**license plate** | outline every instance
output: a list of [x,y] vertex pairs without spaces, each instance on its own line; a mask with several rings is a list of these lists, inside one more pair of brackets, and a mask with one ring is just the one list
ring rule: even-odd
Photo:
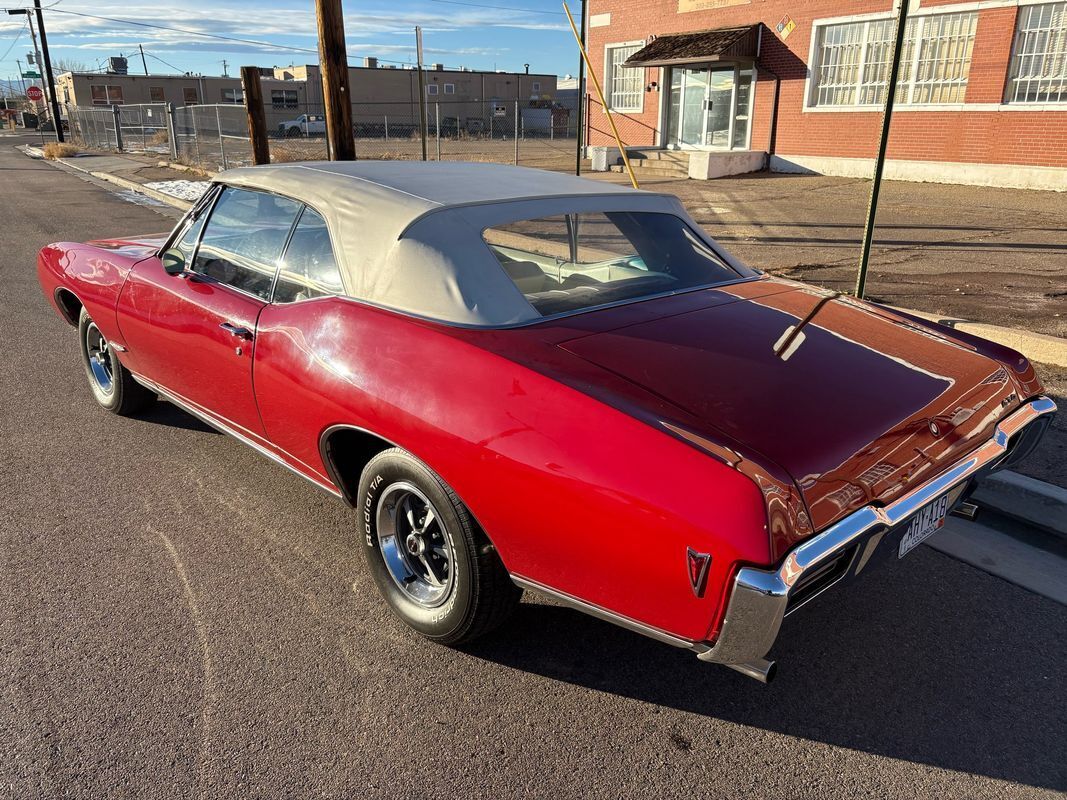
[[944,495],[921,509],[911,520],[900,542],[898,554],[898,558],[902,558],[927,538],[944,526],[949,504],[949,495]]

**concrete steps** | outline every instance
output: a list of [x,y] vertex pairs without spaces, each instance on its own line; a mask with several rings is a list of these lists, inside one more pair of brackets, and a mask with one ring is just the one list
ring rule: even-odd
[[[629,161],[637,176],[656,177],[689,178],[689,153],[682,151],[658,150],[628,150]],[[620,158],[617,163],[609,168],[615,172],[624,172],[625,168]]]

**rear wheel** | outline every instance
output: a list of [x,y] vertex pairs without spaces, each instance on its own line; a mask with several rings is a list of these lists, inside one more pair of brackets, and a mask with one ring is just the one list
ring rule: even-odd
[[143,410],[155,400],[155,394],[137,382],[119,360],[117,354],[98,327],[83,307],[80,313],[78,329],[83,361],[91,389],[96,400],[101,406],[115,414],[126,416],[135,414]]
[[474,639],[500,625],[515,608],[522,591],[512,583],[500,559],[467,510],[451,489],[424,464],[403,450],[396,448],[381,452],[370,461],[361,477],[359,514],[367,562],[379,590],[395,614],[424,637],[446,644],[456,644]]

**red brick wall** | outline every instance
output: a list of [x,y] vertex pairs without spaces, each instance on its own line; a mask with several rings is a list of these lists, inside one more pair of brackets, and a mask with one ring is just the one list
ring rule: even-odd
[[[881,118],[880,109],[860,112],[802,111],[813,20],[889,10],[888,0],[790,2],[764,0],[707,11],[678,13],[678,0],[589,0],[589,15],[611,12],[611,25],[589,29],[589,53],[594,69],[603,80],[604,45],[645,39],[649,36],[764,22],[760,64],[781,77],[775,152],[780,154],[846,157],[874,157]],[[888,157],[895,159],[1067,167],[1067,111],[982,110],[966,111],[898,111],[893,116]],[[1001,104],[1004,95],[1017,9],[1010,7],[980,10],[966,98],[968,104]],[[622,139],[630,146],[654,146],[660,124],[660,104],[669,101],[669,87],[663,85],[667,70],[647,68],[645,85],[656,82],[661,90],[646,92],[642,114],[615,115]],[[767,149],[775,81],[762,69],[757,75],[751,139],[751,149]],[[590,144],[614,144],[607,121],[594,95],[590,104]],[[798,25],[784,43],[773,30],[787,13]],[[937,4],[947,6],[967,0],[946,0]]]

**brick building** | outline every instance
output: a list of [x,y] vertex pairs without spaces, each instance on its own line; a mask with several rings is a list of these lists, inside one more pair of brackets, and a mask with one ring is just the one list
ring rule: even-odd
[[[895,29],[893,0],[797,0],[589,0],[588,35],[590,55],[627,147],[678,151],[679,158],[688,155],[690,176],[704,178],[761,168],[855,176],[871,175]],[[885,175],[890,178],[1067,190],[1067,2],[912,0]],[[591,97],[586,141],[594,148],[594,163],[617,156],[602,107]]]

